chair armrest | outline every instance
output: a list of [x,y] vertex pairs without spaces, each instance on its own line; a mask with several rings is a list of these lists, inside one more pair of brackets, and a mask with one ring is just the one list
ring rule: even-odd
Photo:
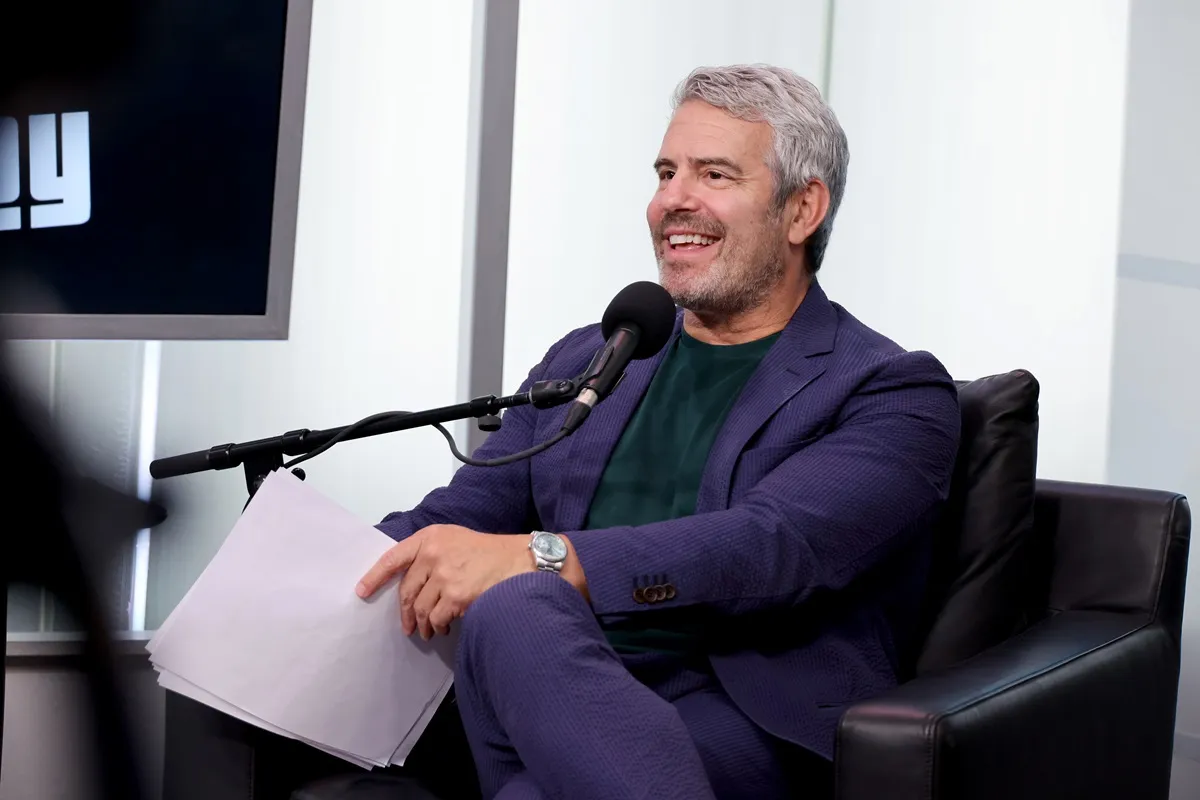
[[940,800],[1008,798],[1168,798],[1179,663],[1179,655],[1167,630],[1141,616],[1109,612],[1071,611],[1046,619],[1020,635],[954,667],[916,679],[847,710],[839,724],[835,761],[838,800]]

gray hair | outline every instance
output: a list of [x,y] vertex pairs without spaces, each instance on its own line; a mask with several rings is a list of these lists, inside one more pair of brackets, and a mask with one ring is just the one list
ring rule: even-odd
[[770,165],[775,177],[774,210],[781,210],[788,199],[816,178],[828,186],[830,201],[826,217],[805,243],[806,262],[810,274],[818,271],[831,234],[833,222],[844,192],[849,156],[847,138],[835,115],[814,85],[790,70],[768,65],[756,64],[697,68],[677,87],[672,104],[674,110],[688,100],[700,100],[743,120],[768,123],[773,130],[773,151]]

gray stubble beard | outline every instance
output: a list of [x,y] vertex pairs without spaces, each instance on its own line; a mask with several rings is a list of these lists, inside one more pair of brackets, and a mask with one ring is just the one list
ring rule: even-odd
[[[741,249],[723,252],[718,260],[712,263],[708,269],[719,271],[716,280],[705,281],[705,285],[672,290],[670,286],[670,268],[666,260],[660,240],[654,242],[656,259],[659,271],[659,282],[668,289],[677,305],[700,315],[731,316],[743,313],[761,304],[784,277],[785,268],[777,248],[773,250],[765,241],[768,230],[762,230],[756,239],[759,246],[754,249],[763,252],[741,253]],[[729,240],[723,240],[723,245],[727,245]]]

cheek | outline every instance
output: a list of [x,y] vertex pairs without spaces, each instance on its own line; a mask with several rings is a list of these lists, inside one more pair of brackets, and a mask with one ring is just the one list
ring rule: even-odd
[[743,244],[747,244],[759,241],[768,234],[771,227],[763,224],[762,218],[747,212],[743,209],[728,209],[718,217],[724,230],[727,239]]
[[731,198],[722,196],[711,199],[704,207],[704,216],[716,223],[727,237],[736,236],[740,231],[744,231],[746,223],[746,212],[735,203],[728,202]]

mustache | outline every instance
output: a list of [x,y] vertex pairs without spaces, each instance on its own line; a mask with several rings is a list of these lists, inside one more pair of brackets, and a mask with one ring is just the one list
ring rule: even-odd
[[670,227],[681,227],[702,235],[717,237],[723,237],[723,228],[711,220],[695,214],[679,213],[669,213],[664,216],[655,230],[656,238],[660,240],[665,237],[665,230]]

